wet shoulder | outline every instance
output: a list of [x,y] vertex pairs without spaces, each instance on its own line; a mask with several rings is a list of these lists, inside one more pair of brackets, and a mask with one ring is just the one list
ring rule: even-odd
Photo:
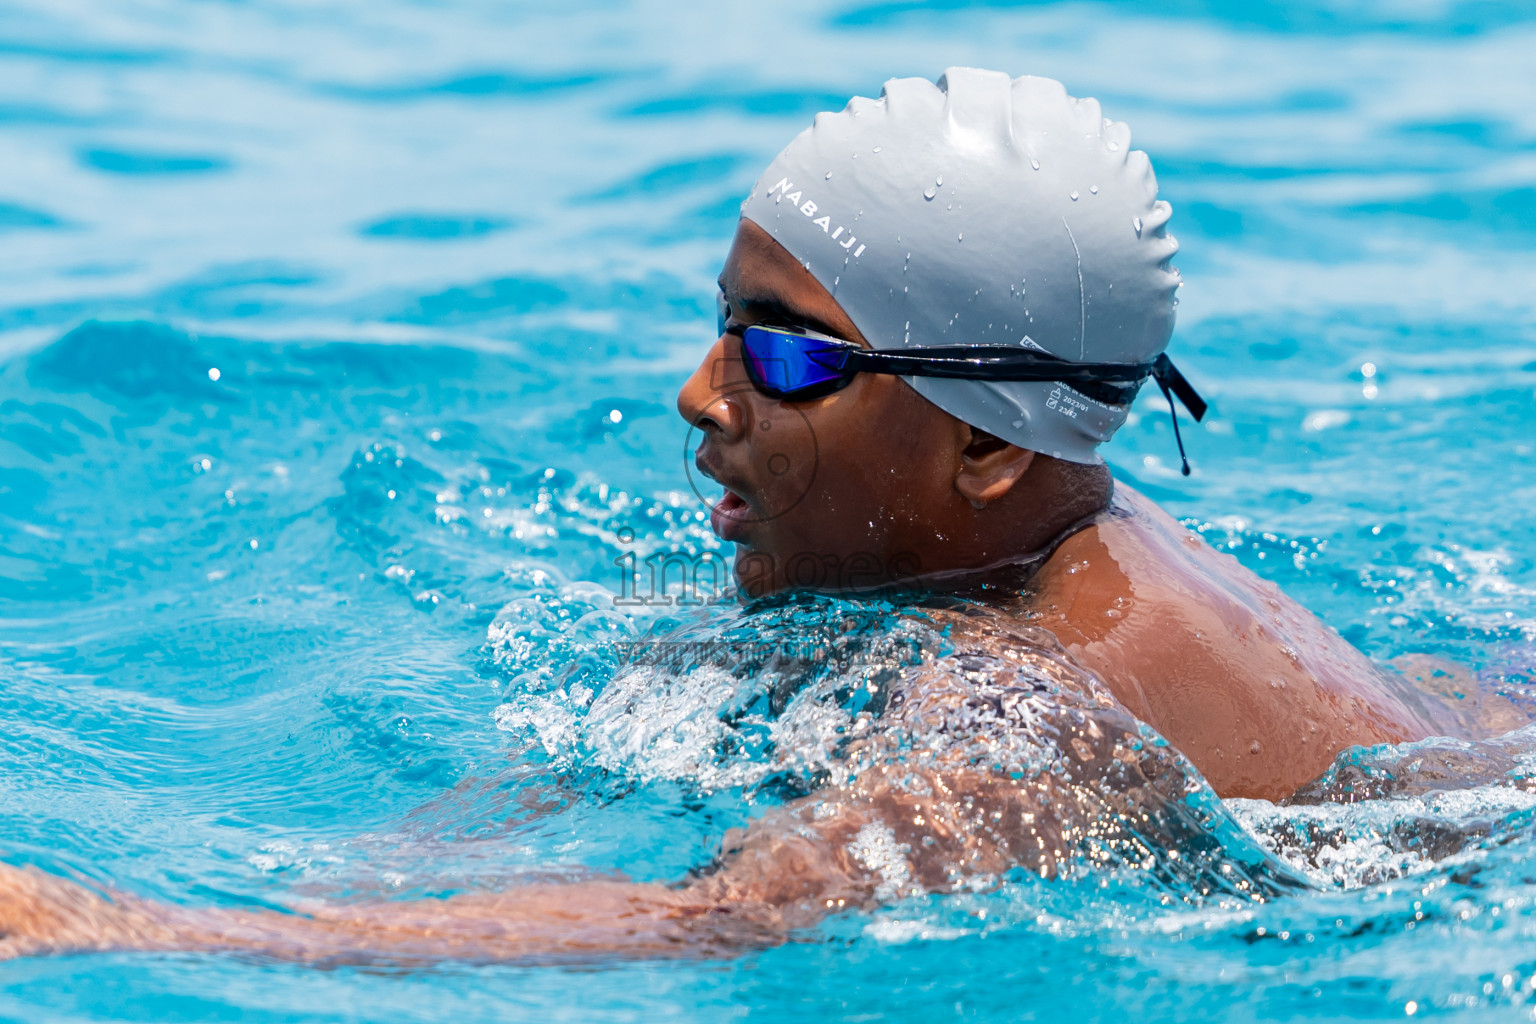
[[1031,612],[1069,644],[1095,642],[1124,622],[1133,607],[1170,614],[1191,603],[1208,603],[1224,598],[1220,585],[1213,586],[1210,567],[1199,564],[1204,543],[1130,488],[1118,487],[1114,505],[1061,542],[1033,579],[1028,600]]
[[1101,677],[1130,710],[1181,747],[1224,795],[1281,796],[1325,767],[1344,746],[1416,738],[1428,731],[1424,721],[1391,688],[1377,667],[1274,585],[1256,576],[1230,556],[1212,549],[1147,500],[1126,487],[1112,510],[1062,544],[1041,572],[1030,605],[1038,623],[1053,631],[1074,655]]

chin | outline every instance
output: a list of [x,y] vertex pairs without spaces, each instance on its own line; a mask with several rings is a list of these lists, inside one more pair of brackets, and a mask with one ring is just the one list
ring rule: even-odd
[[880,554],[865,550],[844,551],[798,549],[789,554],[738,544],[733,571],[739,593],[746,598],[755,599],[786,591],[799,591],[826,594],[865,594],[918,579],[922,574],[922,564],[915,554]]
[[745,599],[756,599],[769,596],[786,589],[782,575],[779,571],[778,560],[771,555],[755,550],[745,544],[737,543],[733,574],[737,584],[738,593]]

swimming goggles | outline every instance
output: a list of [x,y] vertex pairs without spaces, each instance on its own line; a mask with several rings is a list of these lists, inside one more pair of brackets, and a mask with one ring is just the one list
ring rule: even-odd
[[722,296],[718,330],[741,337],[743,361],[750,382],[760,393],[783,401],[809,401],[845,388],[858,373],[990,381],[1045,381],[1065,384],[1091,399],[1109,405],[1127,405],[1133,400],[1145,378],[1152,377],[1168,400],[1184,475],[1190,475],[1173,401],[1175,395],[1197,422],[1202,420],[1208,406],[1164,353],[1148,363],[1094,363],[1065,360],[1045,352],[1010,347],[950,346],[897,351],[868,349],[806,329],[732,323]]

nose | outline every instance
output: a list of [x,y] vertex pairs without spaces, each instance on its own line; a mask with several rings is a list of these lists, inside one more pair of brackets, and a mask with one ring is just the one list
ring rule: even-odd
[[677,408],[680,415],[692,425],[723,443],[728,443],[742,438],[746,429],[747,411],[744,406],[744,397],[736,387],[721,387],[733,377],[726,370],[729,355],[726,349],[726,337],[716,341],[699,366],[682,386],[677,397]]

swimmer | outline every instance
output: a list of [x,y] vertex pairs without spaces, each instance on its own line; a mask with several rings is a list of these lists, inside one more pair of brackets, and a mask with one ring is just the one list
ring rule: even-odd
[[1055,81],[952,68],[936,87],[923,80],[890,81],[880,101],[855,98],[841,114],[823,114],[773,162],[747,199],[719,284],[723,321],[718,342],[678,396],[679,412],[702,431],[697,465],[726,488],[712,523],[736,548],[740,587],[757,596],[791,587],[809,566],[859,564],[859,576],[824,582],[870,586],[903,582],[940,588],[993,581],[987,603],[1053,634],[1129,711],[1175,744],[1223,797],[1282,798],[1323,771],[1345,747],[1419,739],[1448,727],[1429,699],[1381,669],[1276,588],[1212,549],[1131,488],[1114,481],[1096,450],[1124,421],[1137,386],[1148,376],[1199,414],[1204,405],[1166,360],[1180,278],[1170,262],[1177,249],[1147,156],[1131,149],[1127,126],[1104,119],[1095,100],[1075,100]]
[[[990,885],[1017,867],[1050,876],[1086,849],[1096,863],[1140,865],[1202,828],[1190,762],[1220,796],[1281,799],[1323,772],[1346,746],[1409,741],[1449,729],[1435,701],[1377,666],[1292,601],[1113,478],[1099,455],[1147,378],[1198,420],[1204,405],[1165,355],[1174,324],[1175,245],[1146,154],[1130,149],[1129,130],[1051,80],[954,68],[938,80],[889,81],[879,99],[854,98],[842,112],[823,114],[778,156],[750,192],[720,278],[720,336],[678,396],[680,414],[700,432],[697,466],[726,489],[711,524],[736,550],[735,577],[748,598],[791,590],[864,591],[901,586],[923,591],[921,616],[946,631],[948,646],[892,684],[882,710],[850,743],[846,775],[727,836],[718,860],[675,886],[598,878],[432,900],[302,904],[293,912],[175,907],[93,889],[31,869],[0,868],[0,956],[90,950],[215,950],[309,962],[411,963],[445,959],[555,961],[617,955],[710,955],[775,942],[833,912],[920,893]],[[1260,898],[1294,883],[1272,868],[1206,864],[1188,853],[1169,869]]]

